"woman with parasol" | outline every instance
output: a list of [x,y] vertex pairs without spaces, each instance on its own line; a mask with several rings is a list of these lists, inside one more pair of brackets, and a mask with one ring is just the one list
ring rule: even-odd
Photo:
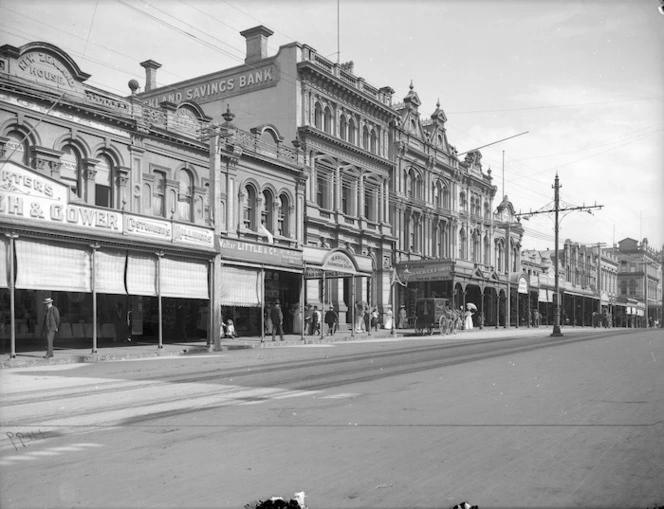
[[473,329],[473,321],[472,317],[473,313],[477,310],[477,307],[472,303],[467,303],[466,306],[465,318],[464,327],[465,330],[469,330]]

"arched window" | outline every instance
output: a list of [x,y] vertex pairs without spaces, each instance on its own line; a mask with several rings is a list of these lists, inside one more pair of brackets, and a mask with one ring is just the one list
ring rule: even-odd
[[95,185],[95,205],[109,208],[113,207],[114,200],[113,183],[114,172],[113,163],[109,157],[105,155],[98,156],[99,161],[96,166]]
[[367,127],[366,126],[363,128],[362,135],[362,146],[365,150],[369,150],[369,132]]
[[443,206],[443,190],[444,190],[443,186],[440,181],[437,181],[434,187],[434,203],[435,207],[442,208]]
[[279,196],[278,216],[277,219],[278,223],[277,226],[279,235],[285,237],[290,237],[289,222],[290,224],[290,202],[289,198],[287,194],[284,193]]
[[519,256],[519,252],[518,248],[514,247],[512,250],[512,261],[511,259],[512,265],[512,272],[517,272]]
[[491,212],[490,209],[489,204],[488,202],[484,202],[484,218],[486,219],[490,219]]
[[166,173],[159,171],[154,171],[154,186],[152,192],[152,206],[151,211],[154,215],[164,217],[165,215],[165,191]]
[[82,158],[79,150],[74,145],[66,145],[63,149],[63,154],[60,159],[61,163],[60,170],[60,176],[62,181],[70,187],[72,194],[82,198],[81,191],[83,187],[83,182],[82,177],[83,173],[82,168]]
[[356,185],[354,177],[346,175],[342,177],[341,207],[342,214],[350,215],[354,215],[354,207],[353,192],[355,189],[355,185]]
[[192,221],[193,180],[189,170],[181,169],[178,173],[177,180],[178,178],[178,197],[177,210],[179,219],[185,221]]
[[377,219],[377,204],[378,186],[370,182],[365,182],[364,210],[364,217],[369,221],[375,222]]
[[274,231],[273,217],[274,203],[273,194],[268,190],[263,191],[263,204],[261,212],[261,223],[269,232],[273,233]]
[[467,250],[467,235],[464,229],[461,229],[459,235],[459,258],[462,260],[466,260],[468,255]]
[[501,273],[505,273],[504,254],[504,245],[502,241],[501,241],[496,244],[496,266],[497,272]]
[[472,234],[472,254],[471,258],[474,263],[479,263],[481,259],[480,244],[480,234],[476,229]]
[[490,256],[491,252],[490,247],[490,241],[488,235],[485,235],[484,239],[483,252],[483,262],[486,266],[491,264]]
[[467,199],[466,194],[463,190],[460,194],[460,205],[462,210],[467,211]]
[[316,101],[314,112],[314,124],[316,128],[321,129],[322,129],[323,123],[323,115],[322,110],[320,104]]
[[375,154],[377,154],[377,137],[376,132],[373,128],[370,134],[370,151]]
[[450,193],[449,189],[447,185],[446,184],[443,188],[443,206],[444,208],[449,210],[451,208],[450,197]]
[[414,215],[411,215],[409,221],[409,250],[413,252],[416,250],[416,236],[415,219]]
[[417,198],[418,190],[419,192],[418,185],[418,177],[413,169],[411,169],[408,174],[408,184],[407,195],[411,198]]
[[348,122],[348,140],[350,143],[357,144],[357,131],[355,123],[353,119],[351,118]]
[[332,114],[330,108],[326,106],[324,112],[324,117],[323,130],[328,133],[332,133]]
[[339,135],[341,139],[348,141],[347,134],[347,129],[348,127],[345,115],[341,115],[339,127]]
[[7,136],[8,139],[5,145],[5,152],[4,157],[6,157],[13,161],[20,163],[26,166],[29,166],[29,144],[27,138],[24,141],[24,135],[18,131],[12,131]]
[[442,256],[446,258],[450,258],[451,249],[450,228],[448,223],[445,223],[443,226],[442,251],[441,249]]
[[255,230],[256,195],[256,191],[252,185],[248,185],[244,187],[244,191],[241,196],[242,212],[243,224],[244,228],[251,230]]
[[316,203],[320,208],[330,210],[332,207],[331,192],[330,181],[332,173],[332,169],[316,164]]

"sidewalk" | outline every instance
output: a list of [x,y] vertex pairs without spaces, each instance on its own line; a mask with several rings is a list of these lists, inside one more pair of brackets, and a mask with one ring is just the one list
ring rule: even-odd
[[[138,341],[118,344],[114,343],[102,345],[93,354],[91,342],[86,348],[81,343],[70,348],[58,347],[56,338],[53,358],[45,359],[45,345],[41,347],[40,342],[33,342],[31,346],[17,351],[15,358],[10,358],[8,348],[1,354],[0,369],[46,365],[80,363],[91,363],[104,361],[203,354],[217,354],[233,350],[263,348],[272,348],[331,343],[405,340],[410,339],[439,340],[467,340],[534,335],[549,336],[552,328],[543,326],[539,328],[513,328],[508,329],[491,327],[466,331],[459,331],[455,334],[442,336],[438,334],[417,336],[412,329],[399,329],[394,336],[389,330],[382,329],[369,334],[365,332],[352,334],[348,331],[337,332],[334,336],[305,336],[303,341],[300,335],[284,335],[284,341],[272,341],[270,336],[265,337],[264,342],[258,337],[242,337],[234,339],[223,338],[220,344],[220,350],[214,350],[214,345],[208,346],[206,340],[163,343],[161,350],[157,344]],[[564,333],[599,330],[591,327],[565,328]]]

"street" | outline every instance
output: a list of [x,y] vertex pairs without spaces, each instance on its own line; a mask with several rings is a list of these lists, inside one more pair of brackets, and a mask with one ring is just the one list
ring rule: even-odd
[[566,330],[563,338],[551,338],[547,329],[467,340],[463,334],[383,341],[312,345],[88,364],[69,364],[0,370],[2,440],[0,444],[0,506],[4,508],[130,508],[240,508],[253,501],[305,491],[308,509],[359,508],[446,508],[465,500],[482,508],[648,508],[664,504],[664,371],[664,338],[660,330],[631,331],[604,329]]

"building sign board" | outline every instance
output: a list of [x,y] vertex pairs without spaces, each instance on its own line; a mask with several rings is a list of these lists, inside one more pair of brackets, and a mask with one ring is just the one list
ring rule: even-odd
[[178,104],[185,101],[194,101],[199,104],[207,103],[276,85],[279,80],[278,66],[273,63],[255,68],[245,69],[231,73],[222,73],[215,76],[187,86],[169,88],[160,91],[155,95],[144,93],[140,95],[149,106],[157,108],[163,101]]
[[303,265],[303,256],[301,251],[287,249],[275,246],[233,239],[220,238],[220,251],[222,259],[246,262],[252,262],[274,266],[291,267],[301,268]]
[[355,265],[349,256],[342,252],[336,251],[327,256],[322,265],[322,270],[333,272],[333,271],[340,272],[347,274],[356,274],[356,270]]
[[6,161],[0,173],[0,217],[20,221],[36,221],[55,228],[59,225],[75,226],[98,234],[103,233],[122,234],[126,236],[210,249],[214,249],[214,237],[211,229],[193,225],[174,223],[164,219],[147,217],[99,207],[95,207],[69,202],[69,188],[63,184],[18,165],[11,161]]
[[452,279],[453,269],[453,262],[442,263],[428,262],[423,264],[408,264],[407,267],[398,270],[398,277],[404,282],[421,282],[447,280]]

